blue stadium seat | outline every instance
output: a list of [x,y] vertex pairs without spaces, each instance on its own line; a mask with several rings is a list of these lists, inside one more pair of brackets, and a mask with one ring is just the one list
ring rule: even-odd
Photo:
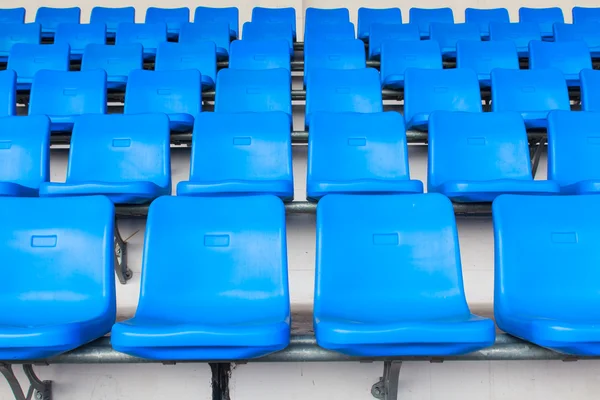
[[581,70],[580,76],[581,90],[581,109],[584,111],[596,111],[600,112],[600,92],[597,90],[600,86],[600,71],[591,69]]
[[260,41],[234,40],[230,46],[229,69],[238,69],[255,70],[284,68],[291,72],[291,66],[289,50],[289,46],[287,42],[282,40]]
[[7,68],[16,72],[17,76],[17,90],[30,90],[35,74],[41,70],[69,71],[69,47],[67,43],[49,45],[22,43],[18,43],[12,46],[9,56]]
[[38,7],[35,18],[35,22],[40,24],[42,28],[42,38],[53,38],[58,25],[62,23],[80,23],[80,17],[81,11],[79,7],[66,8]]
[[411,41],[403,42],[394,40],[384,42],[382,46],[380,70],[381,68],[381,83],[384,88],[396,89],[400,89],[404,88],[405,76],[405,72],[408,68],[431,69],[443,69],[442,57],[439,45],[436,41]]
[[418,25],[420,34],[422,38],[429,38],[430,32],[430,25],[432,22],[449,23],[454,23],[454,16],[451,8],[436,8],[432,9],[418,8],[413,7],[409,11],[409,23]]
[[360,7],[358,10],[358,38],[365,41],[369,41],[371,26],[376,23],[379,24],[402,24],[402,18],[401,11],[398,7],[392,8],[370,8]]
[[562,194],[600,194],[600,165],[598,161],[600,154],[600,112],[586,112],[552,111],[548,117],[548,178],[558,183]]
[[580,86],[580,72],[584,69],[592,69],[592,64],[591,55],[586,43],[582,41],[564,42],[552,42],[532,41],[530,44],[530,50],[529,69],[533,70],[553,68],[560,70],[563,74],[568,86]]
[[156,57],[155,66],[155,71],[177,71],[189,69],[197,69],[201,74],[202,89],[213,89],[215,85],[217,68],[216,48],[214,42],[200,42],[193,44],[189,44],[168,42],[164,42],[159,44]]
[[368,49],[369,55],[369,60],[375,60],[379,58],[381,54],[381,49],[384,42],[389,41],[420,41],[420,35],[418,27],[416,24],[385,24],[375,23],[370,26],[369,45]]
[[[314,312],[314,327],[318,346],[353,356],[446,356],[467,353],[492,345],[495,338],[494,321],[471,314],[464,294],[457,229],[452,205],[448,199],[438,194],[386,195],[333,195],[324,196],[317,206],[317,252]],[[349,214],[354,222],[348,223]]]
[[478,24],[482,38],[487,39],[489,38],[490,32],[489,26],[491,22],[498,22],[509,23],[510,19],[508,11],[506,8],[480,9],[474,8],[466,8],[465,13],[465,23],[471,23]]
[[600,7],[572,7],[572,16],[573,24],[588,23],[600,23]]
[[0,71],[0,117],[8,116],[12,116],[16,115],[16,73],[11,70],[7,70],[3,71]]
[[129,45],[103,45],[91,44],[86,47],[83,54],[81,66],[81,70],[85,71],[97,69],[103,69],[107,75],[107,89],[114,90],[124,91],[127,83],[128,77],[131,71],[143,68],[143,46],[137,42]]
[[129,75],[124,110],[124,114],[165,113],[169,118],[171,131],[180,132],[188,132],[192,130],[195,118],[202,110],[201,85],[201,72],[195,69],[179,70],[175,73],[168,71],[133,70]]
[[135,23],[135,8],[133,7],[112,8],[95,6],[92,10],[90,17],[90,24],[106,24],[107,38],[115,38],[118,25],[121,23]]
[[305,34],[313,29],[322,25],[336,24],[350,22],[349,11],[347,8],[332,8],[334,9],[320,8],[308,7],[305,12]]
[[220,21],[222,22],[209,22],[201,24],[197,23],[192,23],[182,24],[178,42],[185,44],[194,45],[207,41],[215,43],[216,48],[216,52],[218,59],[226,59],[229,55],[230,42],[229,31],[229,26],[227,22]]
[[354,24],[347,22],[339,22],[341,23],[336,23],[313,25],[311,29],[306,29],[304,36],[304,54],[310,52],[310,48],[313,43],[319,43],[325,41],[342,40],[355,39],[355,33]]
[[0,24],[10,23],[23,24],[25,21],[26,9],[22,7],[17,8],[0,8]]
[[286,23],[291,25],[294,40],[295,42],[297,37],[296,30],[296,15],[295,8],[291,7],[279,8],[253,7],[251,21],[258,23]]
[[321,69],[362,69],[366,68],[366,57],[365,53],[364,42],[358,39],[347,39],[345,40],[325,41],[315,42],[311,45],[310,49],[304,53],[304,84],[306,85],[308,78],[314,70]]
[[293,181],[291,145],[291,128],[288,115],[283,112],[251,113],[236,113],[216,112],[201,114],[197,117],[193,135],[190,175],[189,181],[178,182],[177,191],[178,196],[213,196],[259,194],[270,194],[281,197],[284,201],[293,200]]
[[86,46],[90,44],[106,44],[106,26],[103,24],[88,24],[62,23],[57,26],[54,39],[54,44],[67,44],[70,49],[70,58],[73,60],[81,60]]
[[177,38],[179,34],[182,24],[190,23],[190,11],[188,7],[174,8],[167,8],[149,7],[146,12],[145,21],[147,23],[165,23],[167,26],[167,34],[169,38]]
[[407,140],[402,115],[396,112],[368,113],[330,113],[316,112],[312,116],[308,147],[307,171],[307,199],[317,201],[322,197],[329,194],[368,194],[423,193],[423,185],[421,181],[410,179],[408,160]]
[[4,263],[0,275],[0,300],[4,306],[0,318],[0,360],[24,360],[49,358],[76,348],[101,337],[109,332],[116,319],[116,297],[113,267],[114,263],[114,206],[103,196],[48,199],[32,198],[0,198],[0,205],[0,240]]
[[41,25],[37,23],[26,24],[10,23],[0,23],[0,62],[7,62],[9,54],[13,45],[17,43],[40,44],[41,42]]
[[169,120],[164,113],[129,115],[118,114],[98,115],[82,115],[76,122],[72,133],[66,180],[62,182],[51,182],[41,183],[40,196],[51,197],[104,195],[116,204],[137,204],[146,203],[162,195],[171,195],[170,141]]
[[224,22],[228,23],[231,38],[236,40],[239,36],[239,11],[237,7],[226,7],[220,8],[204,7],[200,6],[195,9],[194,19],[194,23],[203,25],[207,23]]
[[290,56],[294,54],[294,49],[293,45],[294,41],[293,33],[290,24],[286,23],[268,23],[246,22],[243,26],[243,41],[265,41],[284,40],[288,44]]
[[[114,325],[111,335],[112,346],[117,351],[149,359],[170,360],[226,360],[255,358],[283,349],[290,343],[290,303],[288,285],[285,209],[280,199],[270,195],[209,197],[166,196],[159,198],[150,205],[147,222],[142,265],[142,286],[138,308],[134,318]],[[173,265],[178,265],[178,273],[173,273]],[[165,297],[166,292],[178,294]]]
[[45,116],[32,116],[28,117],[18,116],[0,117],[0,197],[36,197],[39,193],[40,184],[49,180],[50,176],[50,120]]
[[598,28],[598,22],[581,22],[577,24],[554,23],[554,40],[557,42],[563,42],[584,41],[586,44],[593,58],[600,58],[600,31]]
[[468,68],[472,69],[476,72],[481,87],[488,88],[491,86],[491,71],[496,68],[513,69],[519,70],[519,60],[516,47],[512,41],[460,41],[457,45],[457,57],[456,64],[457,68]]
[[479,83],[475,71],[470,69],[426,69],[408,68],[405,73],[404,98],[404,116],[406,124],[406,129],[412,129],[427,130],[430,114],[436,111],[451,111],[482,112],[481,100]]
[[439,111],[431,114],[428,135],[429,142],[428,151],[428,192],[438,192],[457,202],[491,202],[499,195],[504,193],[523,194],[550,194],[559,192],[559,187],[555,182],[544,180],[533,181],[527,134],[523,120],[519,113],[511,112],[476,113]]
[[564,18],[562,9],[558,7],[546,8],[535,8],[521,7],[519,10],[519,22],[528,22],[538,23],[543,38],[552,38],[553,34],[553,23],[564,23]]
[[215,100],[215,112],[239,113],[254,112],[282,111],[288,114],[291,122],[292,115],[291,96],[291,76],[289,70],[283,68],[263,70],[238,70],[229,68],[220,70],[217,75],[217,88]]
[[548,113],[553,110],[570,110],[570,103],[567,84],[562,73],[556,69],[522,70],[494,69],[491,73],[491,79],[492,111],[515,111],[521,113],[527,128],[539,128],[546,127],[546,121]]
[[159,44],[167,41],[167,25],[164,23],[146,23],[142,24],[132,23],[120,23],[117,28],[116,39],[116,45],[127,45],[139,43],[143,46],[143,54],[145,60],[154,59]]
[[29,108],[29,115],[46,115],[50,118],[52,131],[71,131],[76,120],[83,114],[105,114],[107,103],[107,81],[106,72],[102,70],[95,70],[75,72],[40,70],[35,74],[31,88]]
[[379,74],[377,70],[372,68],[337,70],[319,69],[312,71],[307,83],[305,115],[305,124],[307,128],[310,124],[312,113],[321,112],[337,113],[342,112],[375,113],[384,112]]
[[[600,304],[600,268],[600,252],[598,245],[600,238],[600,196],[524,196],[506,195],[498,198],[492,205],[495,243],[494,316],[499,329],[511,335],[564,354],[600,356],[600,318],[598,311]],[[533,209],[539,217],[534,223],[527,223]],[[531,252],[523,249],[536,249]]]
[[529,53],[529,43],[533,40],[542,40],[542,36],[538,24],[532,23],[512,23],[490,22],[490,41],[512,41],[516,46],[519,57],[524,58],[528,57]]
[[478,24],[465,23],[461,24],[445,23],[440,23],[434,22],[430,24],[430,39],[438,42],[443,56],[445,58],[456,58],[456,47],[458,41],[481,41],[481,37]]

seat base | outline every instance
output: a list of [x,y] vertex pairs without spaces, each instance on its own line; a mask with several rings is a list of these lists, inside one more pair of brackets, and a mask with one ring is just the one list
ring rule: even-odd
[[169,188],[163,188],[151,182],[129,182],[125,183],[103,182],[62,183],[61,183],[50,182],[48,183],[42,183],[40,189],[40,197],[62,197],[69,196],[102,195],[107,196],[114,204],[141,204],[146,203],[160,196],[170,194]]
[[423,131],[427,131],[428,127],[429,113],[417,113],[408,121],[406,123],[406,128],[407,130],[412,129]]
[[450,181],[436,187],[430,188],[429,192],[437,192],[445,195],[455,202],[491,202],[498,196],[502,194],[541,195],[546,195],[555,194],[560,192],[559,186],[555,182],[542,180],[538,181],[531,180],[499,179],[501,180],[483,181]]
[[172,114],[168,114],[169,119],[170,123],[170,130],[174,132],[190,132],[193,130],[194,120],[194,116],[189,114],[181,113],[176,113]]
[[423,193],[423,183],[418,180],[405,180],[362,179],[364,180],[359,180],[343,182],[327,181],[308,182],[307,187],[307,198],[311,201],[316,201],[325,195],[330,194],[392,194]]
[[201,78],[202,91],[203,90],[209,90],[214,89],[215,85],[215,83],[212,78],[206,75],[202,75]]
[[382,81],[382,87],[386,89],[394,89],[398,90],[400,89],[404,89],[404,85],[405,77],[403,74],[395,74],[384,77]]
[[293,200],[294,190],[291,176],[289,181],[281,180],[265,181],[235,180],[212,182],[182,181],[177,184],[177,196],[221,196],[247,194],[271,194],[279,197],[285,201],[289,201]]
[[600,181],[596,180],[587,180],[583,181],[577,182],[573,184],[567,185],[561,187],[561,193],[564,194],[580,195],[583,194],[600,194]]
[[37,197],[40,191],[37,189],[26,187],[16,183],[8,182],[0,182],[0,197]]
[[181,347],[125,347],[113,345],[114,349],[120,352],[145,359],[177,361],[182,360],[213,361],[214,360],[242,360],[262,357],[271,353],[283,350],[288,344],[266,347],[222,346],[223,347],[208,346],[204,347],[200,346],[196,347],[191,346]]
[[128,79],[128,77],[126,76],[108,76],[107,79],[107,89],[110,90],[121,91],[125,91]]
[[458,355],[470,353],[492,345],[494,341],[486,343],[413,343],[387,344],[346,344],[330,343],[319,341],[318,343],[320,347],[351,356],[362,357],[401,357],[405,356],[432,357],[438,357]]

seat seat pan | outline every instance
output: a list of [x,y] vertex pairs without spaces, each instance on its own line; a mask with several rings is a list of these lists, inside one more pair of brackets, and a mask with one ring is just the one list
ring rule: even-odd
[[212,182],[204,181],[183,181],[178,183],[177,188],[177,195],[182,196],[219,196],[247,194],[271,194],[279,197],[286,201],[290,201],[293,199],[294,191],[292,179],[288,180],[271,180],[267,181],[249,180],[232,180]]
[[406,120],[406,130],[413,129],[420,130],[424,131],[428,129],[428,122],[430,113],[415,113],[408,122]]
[[107,196],[114,204],[140,204],[147,203],[160,196],[170,194],[168,188],[163,188],[151,182],[138,181],[122,183],[114,182],[94,182],[68,183],[59,183],[53,182],[43,183],[40,188],[40,197],[58,197],[71,196],[94,195],[102,195]]
[[194,116],[184,113],[169,113],[168,116],[170,123],[170,130],[176,132],[191,132],[193,128],[194,122]]
[[39,193],[39,190],[21,185],[16,183],[10,182],[0,182],[0,197],[37,197]]
[[405,75],[403,74],[393,74],[385,77],[382,81],[382,87],[388,89],[403,89],[404,87]]
[[525,122],[527,128],[547,128],[547,121],[548,115],[551,110],[545,111],[530,111],[520,112]]
[[202,75],[201,78],[202,91],[203,90],[209,90],[214,88],[215,87],[215,83],[213,79],[210,77],[206,75]]
[[583,194],[600,194],[600,180],[584,180],[572,184],[561,186],[561,193],[566,194],[578,195]]
[[110,90],[115,90],[124,91],[126,87],[128,79],[128,77],[126,76],[114,75],[107,77],[107,89]]
[[498,196],[502,194],[517,194],[526,195],[539,194],[539,195],[560,193],[560,189],[557,183],[553,181],[541,180],[537,181],[533,180],[501,179],[496,180],[484,181],[447,181],[429,191],[442,193],[455,202],[491,202]]
[[317,200],[327,194],[349,194],[353,193],[385,194],[416,193],[423,193],[423,183],[418,180],[399,179],[395,180],[390,179],[386,180],[382,179],[359,179],[361,180],[343,181],[316,181],[308,182],[307,187],[307,197],[311,200]]

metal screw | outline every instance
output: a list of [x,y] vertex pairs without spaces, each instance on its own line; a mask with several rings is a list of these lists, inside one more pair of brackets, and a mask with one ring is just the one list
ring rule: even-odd
[[38,400],[42,400],[43,398],[43,394],[41,392],[37,391],[35,393],[35,398]]

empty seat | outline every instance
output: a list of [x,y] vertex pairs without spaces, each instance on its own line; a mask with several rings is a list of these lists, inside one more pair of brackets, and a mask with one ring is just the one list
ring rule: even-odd
[[463,23],[465,24],[441,23],[434,22],[430,24],[430,39],[438,42],[442,53],[443,57],[448,58],[456,58],[456,47],[458,41],[480,41],[481,39],[479,28],[477,24]]
[[197,23],[190,23],[182,24],[178,42],[180,43],[193,45],[207,41],[215,43],[217,57],[221,59],[226,59],[229,54],[230,41],[229,32],[229,26],[227,22],[220,21],[222,22],[209,22],[201,24]]
[[84,114],[105,114],[107,102],[106,89],[106,72],[102,70],[95,70],[75,72],[40,70],[35,75],[32,83],[29,107],[29,115],[46,115],[50,118],[52,131],[71,131],[74,123],[78,117]]
[[370,60],[374,60],[380,57],[381,53],[382,44],[387,41],[420,41],[420,35],[418,27],[416,24],[390,24],[372,23],[370,29],[368,52]]
[[260,24],[264,23],[268,24],[275,23],[277,24],[282,23],[289,24],[291,27],[294,41],[296,41],[296,15],[295,8],[292,7],[276,8],[254,7],[252,11],[251,21]]
[[489,26],[491,22],[502,22],[509,23],[510,21],[508,10],[504,8],[482,9],[472,8],[466,8],[465,13],[465,22],[470,23],[478,24],[482,38],[489,38],[490,33]]
[[379,113],[383,111],[383,104],[378,70],[371,68],[338,70],[319,69],[312,71],[307,82],[305,117],[306,128],[310,125],[311,115],[317,112],[328,112],[332,113],[347,112],[370,113]]
[[562,72],[567,82],[568,86],[580,86],[580,81],[579,74],[582,69],[592,69],[592,64],[590,52],[585,42],[581,41],[565,42],[552,42],[532,41],[530,44],[530,50],[529,69],[535,70],[540,69],[556,68]]
[[600,92],[597,90],[600,86],[600,71],[589,69],[581,71],[580,75],[581,91],[581,109],[584,111],[600,111]]
[[409,10],[409,23],[418,25],[420,34],[422,38],[428,38],[430,34],[430,24],[433,22],[448,23],[452,24],[454,21],[453,13],[451,8],[436,8],[432,9],[416,8],[414,7]]
[[167,26],[167,33],[169,38],[177,38],[179,34],[182,24],[190,22],[190,11],[188,7],[174,8],[167,8],[149,7],[146,12],[145,21],[147,23],[165,23]]
[[321,27],[322,25],[350,23],[349,10],[346,8],[337,8],[331,9],[308,7],[305,12],[305,42],[306,40],[306,33],[311,32],[313,29]]
[[573,24],[588,23],[600,23],[600,8],[596,7],[579,7],[577,6],[572,8],[572,16]]
[[33,198],[0,198],[0,218],[3,222],[0,229],[1,250],[5,263],[0,274],[0,300],[4,308],[0,318],[0,358],[4,360],[24,360],[49,358],[76,348],[101,337],[109,332],[116,319],[116,299],[113,267],[114,261],[114,207],[108,199],[100,196],[88,197],[47,199]]
[[600,58],[600,31],[598,28],[598,22],[581,22],[577,24],[554,23],[554,40],[557,42],[564,42],[583,41],[585,42],[593,58]]
[[289,23],[266,23],[246,22],[243,26],[243,41],[269,41],[282,40],[288,43],[289,53],[293,56],[294,50],[293,46],[294,40],[292,29]]
[[42,38],[53,38],[58,25],[62,23],[80,23],[80,17],[81,11],[79,7],[66,8],[38,7],[36,14],[35,21],[41,25],[42,29]]
[[307,174],[307,198],[316,201],[327,194],[367,194],[422,193],[423,185],[421,181],[410,179],[408,160],[407,140],[402,115],[396,112],[368,113],[328,113],[316,112],[312,116],[308,147]]
[[192,130],[195,116],[199,114],[202,110],[201,85],[201,72],[195,69],[179,70],[176,74],[170,71],[158,71],[134,70],[129,74],[124,110],[124,114],[165,113],[169,118],[171,131],[179,132],[188,132]]
[[460,41],[457,45],[457,57],[456,64],[457,68],[470,68],[476,72],[481,87],[488,88],[491,86],[491,71],[496,68],[512,69],[519,70],[519,60],[517,50],[513,42],[509,41]]
[[9,56],[7,68],[16,72],[17,76],[17,90],[26,90],[30,89],[35,75],[39,70],[69,71],[69,45],[65,43],[49,45],[22,43],[18,43],[12,46]]
[[[256,358],[288,347],[290,336],[290,306],[287,263],[285,209],[280,199],[270,195],[257,196],[205,197],[165,196],[154,201],[150,206],[147,222],[142,265],[142,288],[137,311],[134,318],[114,325],[111,335],[111,344],[115,350],[143,358],[166,360],[227,360]],[[178,274],[173,273],[173,265],[178,265]],[[166,292],[178,294],[173,296],[165,296]]]
[[126,45],[105,45],[91,44],[86,47],[83,54],[81,66],[81,71],[87,71],[97,69],[103,69],[107,75],[107,89],[125,91],[129,73],[134,70],[143,68],[143,48],[141,44],[137,43]]
[[0,24],[10,23],[23,24],[25,21],[26,8],[20,7],[18,8],[0,8]]
[[342,40],[355,39],[355,35],[354,24],[347,22],[341,22],[339,23],[335,23],[315,25],[310,29],[305,29],[304,40],[304,54],[310,51],[310,46],[314,43],[319,43],[325,41]]
[[283,112],[253,113],[234,113],[217,112],[201,114],[197,117],[193,135],[190,175],[189,181],[180,182],[177,186],[177,195],[182,196],[211,196],[261,194],[270,194],[278,196],[285,200],[293,200],[293,184],[291,142],[291,129],[288,115]]
[[553,110],[571,110],[567,85],[563,75],[558,69],[521,70],[495,69],[491,71],[492,103],[492,111],[515,111],[521,113],[527,128],[538,128],[545,127],[548,113]]
[[170,138],[169,121],[165,114],[150,114],[126,115],[120,114],[98,115],[85,115],[78,118],[73,128],[66,178],[65,182],[43,182],[40,189],[40,196],[52,197],[102,195],[106,196],[116,204],[136,204],[148,202],[159,196],[171,194]]
[[360,7],[358,10],[358,38],[365,41],[369,40],[371,27],[374,23],[380,24],[402,24],[402,18],[401,11],[398,7],[392,8],[385,8],[381,9]]
[[40,44],[41,40],[41,25],[37,23],[26,24],[10,23],[2,23],[0,26],[0,62],[7,62],[9,54],[13,45],[17,43]]
[[235,40],[231,43],[230,48],[229,69],[244,69],[248,70],[284,68],[291,72],[291,66],[289,50],[289,46],[287,42],[282,40],[262,41]]
[[116,34],[117,28],[120,23],[135,23],[135,8],[131,7],[113,8],[96,6],[92,9],[90,17],[90,24],[106,24],[106,29],[107,37],[114,38]]
[[[506,195],[498,198],[493,205],[493,214],[495,245],[494,314],[498,328],[513,336],[565,354],[596,356],[600,354],[600,286],[599,272],[600,252],[597,244],[600,239],[600,196],[518,196]],[[540,217],[533,223],[528,223],[527,219],[533,209]]]
[[0,197],[10,196],[15,197],[31,197],[38,196],[40,184],[49,180],[50,164],[50,120],[45,116],[9,116],[0,118]]
[[228,24],[231,38],[236,40],[239,36],[239,11],[237,7],[228,7],[220,8],[204,7],[200,6],[195,9],[194,20],[194,24],[200,24],[220,22],[225,22]]
[[142,24],[130,23],[120,23],[117,28],[116,39],[116,44],[121,45],[126,45],[138,43],[143,46],[144,59],[154,59],[159,43],[167,41],[167,27],[165,23],[146,23]]
[[519,22],[531,22],[536,23],[539,25],[542,37],[551,38],[553,34],[553,23],[564,23],[564,18],[562,9],[558,7],[546,8],[535,8],[521,7],[519,10]]
[[424,69],[408,68],[405,73],[404,98],[405,103],[404,110],[404,116],[406,123],[406,129],[412,129],[427,130],[430,114],[436,111],[451,111],[482,112],[481,100],[479,83],[475,71],[470,69]]
[[213,42],[200,42],[192,44],[164,42],[159,44],[156,57],[155,68],[156,71],[177,71],[189,69],[197,69],[201,74],[202,89],[211,89],[215,87],[217,69],[216,48]]
[[431,69],[443,69],[442,57],[439,45],[436,41],[412,41],[402,42],[394,40],[385,42],[382,46],[380,70],[381,68],[381,83],[384,88],[397,89],[404,89],[405,73],[408,68]]
[[11,70],[7,70],[3,71],[0,71],[0,117],[8,116],[12,116],[16,115],[16,73]]
[[555,182],[544,180],[533,181],[527,134],[523,120],[519,113],[511,112],[477,113],[451,112],[440,111],[432,114],[430,118],[428,136],[429,141],[428,152],[428,192],[439,192],[456,202],[491,202],[499,195],[504,193],[523,194],[547,194],[558,193],[559,189]]
[[90,44],[106,44],[106,26],[103,24],[88,24],[62,23],[57,26],[54,39],[54,44],[67,44],[70,49],[70,58],[73,60],[81,60],[85,47]]
[[534,40],[542,40],[542,36],[538,24],[532,23],[512,23],[490,22],[490,41],[512,41],[516,46],[519,57],[524,58],[529,56],[529,43]]
[[355,39],[348,39],[346,40],[322,41],[313,43],[308,51],[304,55],[304,83],[306,84],[309,77],[315,69],[353,69],[366,68],[366,60],[364,44],[361,40]]
[[[467,353],[492,345],[495,338],[494,321],[471,314],[464,294],[457,229],[452,205],[448,199],[438,194],[388,195],[333,195],[325,196],[319,203],[317,209],[317,245],[314,312],[314,326],[317,343],[321,347],[353,356],[443,356]],[[349,214],[354,222],[348,223]]]

